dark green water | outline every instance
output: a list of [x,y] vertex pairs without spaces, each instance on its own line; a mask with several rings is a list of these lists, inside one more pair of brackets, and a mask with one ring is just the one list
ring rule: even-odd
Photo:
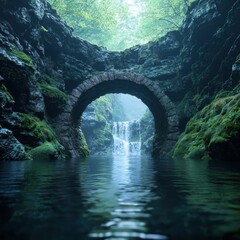
[[240,164],[232,164],[210,161],[172,161],[154,160],[147,156],[126,158],[125,157],[92,157],[81,162],[77,160],[46,162],[33,161],[0,163],[0,240],[10,239],[35,240],[58,240],[65,239],[69,240],[98,239],[121,240],[126,239],[240,239]]

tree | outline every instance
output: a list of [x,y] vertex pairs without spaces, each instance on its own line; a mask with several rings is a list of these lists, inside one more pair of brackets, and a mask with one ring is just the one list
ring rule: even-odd
[[193,0],[48,0],[57,11],[62,18],[74,29],[74,33],[78,36],[100,46],[106,47],[110,50],[123,50],[137,44],[141,44],[154,39],[163,35],[169,31],[179,28],[185,16],[188,7]]
[[139,28],[140,34],[143,38],[147,41],[160,37],[170,31],[178,29],[181,25],[185,17],[186,12],[189,6],[194,0],[149,0],[145,2],[146,10],[141,19],[141,27]]

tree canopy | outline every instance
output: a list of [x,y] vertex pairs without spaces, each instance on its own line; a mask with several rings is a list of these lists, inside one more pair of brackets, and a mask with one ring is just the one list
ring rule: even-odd
[[56,9],[59,14],[74,30],[75,35],[87,40],[92,43],[105,47],[110,50],[119,51],[123,50],[137,44],[142,44],[160,37],[168,32],[168,31],[176,29],[180,26],[185,16],[188,6],[195,0],[48,0],[51,5]]

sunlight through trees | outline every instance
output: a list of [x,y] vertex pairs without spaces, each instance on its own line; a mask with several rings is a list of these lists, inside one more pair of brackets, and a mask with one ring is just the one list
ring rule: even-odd
[[179,28],[185,16],[188,6],[195,0],[48,0],[57,11],[59,14],[74,30],[75,35],[97,45],[105,47],[110,50],[115,51],[120,51],[138,44],[142,44],[155,39],[164,35],[167,32]]

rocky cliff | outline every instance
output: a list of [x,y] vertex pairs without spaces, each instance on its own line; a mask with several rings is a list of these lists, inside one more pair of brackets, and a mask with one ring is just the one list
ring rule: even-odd
[[95,154],[108,154],[112,153],[113,145],[112,127],[113,115],[113,106],[112,99],[111,95],[106,95],[99,98],[95,101],[89,104],[85,111],[83,112],[81,120],[81,127],[85,137],[90,153]]
[[[0,10],[0,136],[0,160],[17,160],[26,159],[29,155],[39,157],[44,155],[51,159],[59,156],[65,151],[57,139],[58,126],[63,123],[58,121],[58,116],[63,109],[69,94],[77,85],[87,78],[101,72],[113,69],[140,73],[158,84],[177,106],[181,130],[184,131],[187,123],[198,111],[203,111],[194,117],[188,125],[175,150],[175,155],[183,157],[203,157],[207,154],[214,158],[220,146],[227,146],[225,155],[234,148],[234,159],[239,153],[238,147],[240,129],[238,117],[238,88],[240,73],[239,55],[240,51],[240,31],[239,27],[240,0],[199,0],[191,6],[182,27],[177,31],[171,32],[159,39],[142,46],[137,46],[122,52],[110,52],[73,36],[72,29],[67,26],[45,0],[14,0],[10,1],[0,0],[2,6]],[[209,133],[207,138],[200,133],[201,123],[197,129],[195,122],[201,117],[208,127],[213,127],[209,122],[218,115],[217,126],[228,120],[230,128],[234,127],[234,131],[227,128],[219,132],[219,136],[212,141],[213,134]],[[219,98],[221,110],[225,105],[233,110],[225,114],[219,110],[208,115],[204,107],[208,105],[209,111],[214,109]],[[87,149],[81,136],[80,141],[80,148]],[[228,102],[224,104],[223,98],[229,98]],[[200,142],[202,149],[196,149]],[[197,155],[190,155],[194,149]],[[201,139],[197,142],[196,135]],[[220,145],[216,139],[221,139]],[[191,148],[185,147],[191,143]],[[234,99],[234,103],[228,103]]]

